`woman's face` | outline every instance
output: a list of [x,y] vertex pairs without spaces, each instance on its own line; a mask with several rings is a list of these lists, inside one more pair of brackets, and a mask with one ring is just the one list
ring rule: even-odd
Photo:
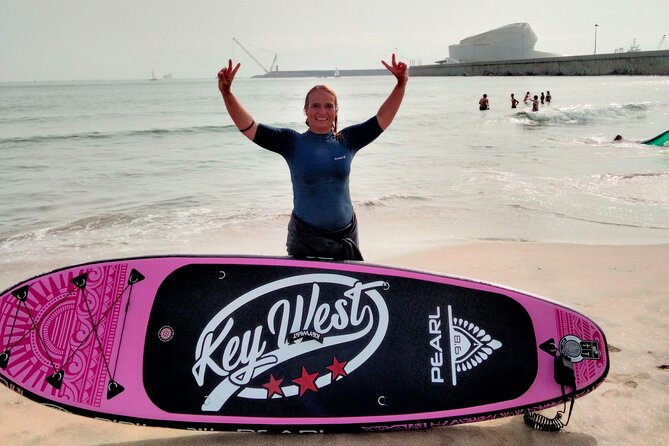
[[305,109],[305,113],[307,117],[307,123],[311,131],[315,133],[322,134],[328,133],[332,129],[334,121],[337,115],[336,97],[325,90],[320,89],[311,93],[308,98],[308,103]]

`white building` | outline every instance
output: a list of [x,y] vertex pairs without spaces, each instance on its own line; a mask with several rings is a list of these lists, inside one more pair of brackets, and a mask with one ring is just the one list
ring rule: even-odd
[[528,23],[514,23],[463,39],[457,44],[449,46],[449,58],[436,63],[452,63],[456,61],[461,63],[504,60],[524,59],[561,56],[558,54],[536,51],[534,47],[538,39],[536,35]]

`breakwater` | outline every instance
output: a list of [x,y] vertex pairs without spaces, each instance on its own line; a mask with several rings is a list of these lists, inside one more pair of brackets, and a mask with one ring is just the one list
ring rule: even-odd
[[572,56],[480,62],[425,65],[411,66],[410,71],[410,76],[484,76],[488,75],[503,76],[556,76],[560,75],[573,76],[620,75],[669,75],[669,50],[601,54],[582,56]]
[[380,69],[355,69],[333,70],[303,70],[281,71],[273,71],[266,74],[253,76],[253,78],[290,78],[313,77],[322,78],[333,77],[366,76],[390,75],[390,72],[384,68]]

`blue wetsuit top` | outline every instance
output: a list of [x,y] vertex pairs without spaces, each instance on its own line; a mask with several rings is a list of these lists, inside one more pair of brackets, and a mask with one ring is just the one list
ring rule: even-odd
[[332,231],[340,229],[351,223],[353,216],[353,210],[349,187],[349,178],[352,160],[357,151],[377,138],[383,132],[375,116],[363,123],[350,126],[342,130],[340,138],[336,138],[331,132],[322,135],[307,131],[301,134],[291,129],[277,128],[259,124],[253,142],[266,149],[282,155],[289,166],[293,188],[293,211],[297,217],[315,228],[326,231]]

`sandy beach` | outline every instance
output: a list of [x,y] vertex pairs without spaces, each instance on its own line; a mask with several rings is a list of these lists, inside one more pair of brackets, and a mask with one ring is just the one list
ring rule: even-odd
[[[431,445],[436,444],[468,445],[483,444],[615,445],[669,444],[669,320],[667,316],[669,289],[669,245],[625,246],[487,242],[446,247],[383,258],[372,262],[466,277],[499,284],[556,300],[587,315],[599,324],[607,335],[611,356],[611,369],[604,383],[592,393],[576,401],[571,421],[562,433],[533,432],[523,424],[522,417],[505,418],[486,422],[413,432],[300,436],[270,436],[229,433],[200,433],[167,429],[118,425],[59,412],[28,400],[4,387],[0,387],[0,427],[4,444],[21,445],[65,444],[79,445],[126,444],[133,445],[286,444],[391,444]],[[25,275],[12,278],[6,269],[1,276],[3,289],[37,271],[25,271]],[[546,410],[546,415],[554,415],[556,408]]]

